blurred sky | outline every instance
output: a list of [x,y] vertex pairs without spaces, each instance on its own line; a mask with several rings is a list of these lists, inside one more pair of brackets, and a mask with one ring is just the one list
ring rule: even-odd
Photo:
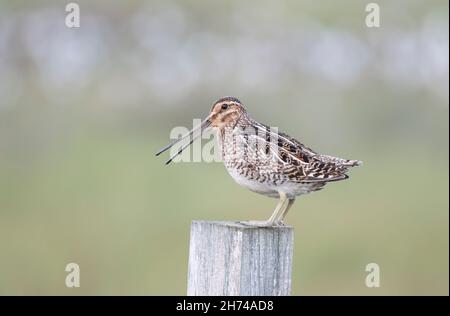
[[[347,0],[345,5],[329,1],[320,4],[313,1],[288,1],[259,3],[183,1],[79,2],[82,13],[82,28],[70,30],[61,22],[65,15],[63,2],[38,1],[33,4],[2,2],[0,13],[0,108],[4,117],[21,110],[31,114],[33,110],[54,107],[61,111],[94,112],[101,116],[129,118],[132,122],[166,135],[168,124],[186,125],[187,118],[204,116],[213,100],[223,95],[237,95],[255,113],[266,119],[274,115],[265,115],[270,107],[278,120],[288,121],[289,113],[309,118],[297,123],[312,128],[320,117],[322,130],[336,138],[357,138],[354,131],[367,134],[359,138],[373,141],[400,138],[410,135],[425,141],[446,130],[439,130],[432,113],[445,113],[448,109],[448,15],[446,1],[382,1],[381,29],[365,28],[365,2]],[[2,134],[2,144],[11,142],[6,129]],[[353,115],[346,124],[339,125],[344,115]],[[400,120],[415,120],[414,124],[401,124]],[[350,106],[356,107],[349,114],[342,110]],[[420,124],[424,132],[418,133],[415,124]],[[47,129],[58,122],[46,123]]]
[[[81,28],[65,27],[65,1],[0,1],[0,269],[0,294],[73,294],[59,282],[66,260],[77,260],[88,266],[93,279],[76,294],[184,294],[189,221],[196,218],[220,220],[267,216],[275,201],[258,197],[234,185],[220,164],[182,164],[163,169],[163,159],[153,157],[154,150],[168,142],[170,130],[176,126],[192,127],[192,119],[206,116],[213,101],[227,94],[240,98],[255,119],[285,131],[319,152],[363,160],[365,166],[352,172],[352,182],[311,196],[290,213],[291,222],[305,239],[296,242],[296,254],[309,254],[308,258],[298,257],[294,267],[294,294],[448,294],[448,152],[449,60],[448,1],[425,0],[377,1],[381,8],[381,28],[368,28],[365,24],[365,0],[330,1],[76,1],[81,7]],[[377,258],[369,254],[378,253],[393,276],[384,289],[374,293],[359,285],[360,275],[352,269]],[[324,218],[336,218],[336,230],[318,237]],[[204,190],[234,196],[216,207]],[[384,250],[394,240],[406,246],[404,256]],[[322,253],[324,262],[338,262],[336,270],[316,267]],[[369,252],[366,239],[378,240],[370,231],[385,236]],[[157,258],[149,254],[135,255],[150,250],[173,249]],[[399,268],[414,261],[421,267],[399,272]],[[69,249],[62,244],[48,245],[65,235]],[[108,239],[125,241],[114,248],[107,243]],[[172,229],[162,229],[156,222],[173,223]],[[120,281],[108,280],[107,271],[120,276]],[[340,203],[342,208],[331,214],[324,213]],[[103,249],[96,260],[94,244]],[[161,271],[170,275],[169,282],[160,278]],[[74,225],[63,224],[74,215]],[[26,263],[37,258],[37,268]],[[153,242],[167,238],[165,246]],[[330,239],[338,243],[330,252]],[[324,269],[338,279],[322,275]],[[312,222],[318,229],[307,232]],[[335,249],[354,249],[344,254]],[[42,271],[51,277],[35,276]],[[132,263],[140,262],[140,268],[134,269]],[[33,272],[22,275],[19,268]],[[171,200],[175,191],[179,202]],[[307,243],[320,238],[320,244]],[[203,184],[216,183],[214,189]],[[429,261],[418,264],[425,256]]]

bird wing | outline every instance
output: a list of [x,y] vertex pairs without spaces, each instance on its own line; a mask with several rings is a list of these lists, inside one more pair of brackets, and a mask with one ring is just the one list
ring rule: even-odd
[[257,143],[259,144],[258,148],[261,150],[265,148],[270,150],[271,158],[279,164],[278,172],[280,172],[292,182],[326,182],[343,180],[349,177],[345,174],[348,170],[348,167],[353,165],[353,161],[318,154],[312,150],[288,135],[280,132],[271,131],[267,126],[260,124],[255,126],[260,132],[244,135],[249,145]]

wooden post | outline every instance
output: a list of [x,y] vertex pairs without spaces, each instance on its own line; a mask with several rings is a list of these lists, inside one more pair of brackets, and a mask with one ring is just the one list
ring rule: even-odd
[[189,255],[188,284],[187,294],[194,296],[202,295],[233,296],[249,295],[256,296],[272,296],[290,295],[291,285],[291,276],[293,252],[293,228],[288,226],[280,227],[259,227],[246,225],[238,222],[221,222],[193,221],[191,227],[190,251]]

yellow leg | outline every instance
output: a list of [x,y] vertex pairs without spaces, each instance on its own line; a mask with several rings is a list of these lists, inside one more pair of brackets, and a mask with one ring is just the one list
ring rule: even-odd
[[286,205],[283,210],[280,210],[280,214],[276,220],[275,223],[277,225],[284,225],[283,221],[287,214],[289,210],[293,204],[295,200],[296,199],[289,199],[287,204]]
[[288,203],[289,203],[287,198],[285,194],[281,192],[279,193],[280,197],[280,200],[270,218],[266,221],[264,226],[273,226],[275,222],[280,215],[279,214],[286,208]]

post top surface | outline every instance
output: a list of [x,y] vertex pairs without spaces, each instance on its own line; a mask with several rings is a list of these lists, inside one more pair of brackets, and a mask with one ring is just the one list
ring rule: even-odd
[[213,221],[197,220],[193,220],[191,225],[211,225],[228,227],[245,230],[248,229],[256,229],[279,230],[291,230],[294,228],[291,226],[272,226],[268,227],[258,226],[258,224],[260,225],[264,222],[250,221]]

